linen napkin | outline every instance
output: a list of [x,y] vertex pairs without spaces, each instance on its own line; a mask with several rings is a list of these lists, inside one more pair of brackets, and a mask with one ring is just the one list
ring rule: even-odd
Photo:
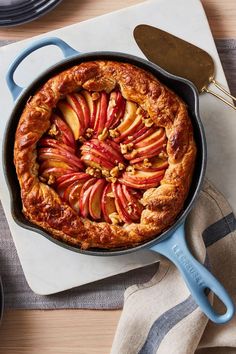
[[[162,256],[159,269],[149,282],[141,285],[133,285],[126,290],[123,311],[116,332],[111,353],[116,354],[189,354],[193,353],[202,354],[223,354],[236,353],[236,316],[227,324],[219,326],[209,321],[195,302],[176,267]],[[224,286],[232,297],[235,303],[236,297],[236,221],[230,207],[225,199],[209,182],[206,181],[194,208],[187,219],[186,232],[187,241],[193,253],[199,261],[205,264]],[[222,313],[224,306],[218,299],[210,294],[216,312]]]

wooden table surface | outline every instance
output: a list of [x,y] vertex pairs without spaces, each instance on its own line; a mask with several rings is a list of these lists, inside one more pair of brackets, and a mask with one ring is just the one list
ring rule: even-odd
[[[54,310],[50,311],[32,310],[7,310],[5,314],[2,326],[0,329],[0,353],[5,354],[95,354],[105,354],[109,353],[115,331],[120,315],[121,311],[64,310]],[[17,27],[0,30],[0,39],[18,40],[26,38],[78,22],[119,9],[140,3],[144,0],[119,0],[115,1],[107,0],[64,0],[59,6],[50,13],[39,19],[33,22]],[[215,38],[236,38],[236,0],[202,0],[214,37]]]

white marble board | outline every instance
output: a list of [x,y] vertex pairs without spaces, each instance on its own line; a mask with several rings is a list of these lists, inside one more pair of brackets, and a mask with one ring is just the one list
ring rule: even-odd
[[[35,37],[59,36],[74,48],[82,52],[108,50],[124,52],[144,57],[133,39],[133,30],[137,24],[147,24],[161,28],[174,34],[208,51],[215,60],[218,81],[227,87],[227,84],[218,55],[204,11],[199,0],[153,0],[119,11]],[[38,234],[22,228],[15,223],[11,216],[9,195],[2,169],[0,169],[0,187],[1,199],[22,267],[28,283],[34,292],[45,295],[54,293],[146,265],[158,261],[158,255],[150,251],[141,251],[126,256],[106,257],[96,257],[81,255],[59,247]],[[235,156],[236,148],[236,116],[234,111],[212,97],[208,95],[201,95],[200,100],[200,111],[206,132],[208,144],[208,162],[207,175],[226,196],[229,200],[235,212],[236,209],[236,189],[234,185],[234,178],[236,170]],[[33,40],[32,38],[0,48],[1,67],[0,78],[1,86],[0,105],[1,109],[0,132],[0,143],[2,143],[4,128],[14,105],[5,81],[5,74],[14,57]],[[25,87],[41,72],[61,59],[61,52],[56,47],[45,47],[34,53],[23,62],[15,74],[15,79],[21,86]]]

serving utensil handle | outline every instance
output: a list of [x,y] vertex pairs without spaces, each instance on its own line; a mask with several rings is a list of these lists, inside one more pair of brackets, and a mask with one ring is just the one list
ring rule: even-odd
[[[235,310],[234,305],[230,297],[224,288],[214,276],[199,262],[193,257],[188,248],[185,237],[184,223],[170,237],[158,243],[153,247],[151,249],[169,258],[177,267],[181,273],[194,299],[201,309],[210,320],[218,324],[222,324],[228,322],[233,317]],[[207,291],[211,290],[222,302],[226,308],[226,312],[222,314],[217,313],[212,306],[207,296]]]
[[[207,87],[205,87],[201,90],[204,92],[206,92],[214,96],[222,101],[229,106],[235,110],[236,110],[236,106],[231,102],[227,100],[227,99],[215,92],[211,90]],[[210,83],[211,83],[218,89],[226,95],[231,98],[231,100],[236,102],[236,97],[231,94],[217,81],[213,78],[211,78]]]
[[15,101],[20,94],[24,87],[18,86],[14,80],[14,74],[17,68],[24,59],[33,52],[45,46],[52,45],[59,47],[63,54],[65,58],[70,57],[74,55],[77,55],[79,52],[74,49],[61,39],[57,37],[46,37],[33,42],[27,47],[15,58],[10,66],[6,75],[6,79],[8,87],[12,95],[13,99]]

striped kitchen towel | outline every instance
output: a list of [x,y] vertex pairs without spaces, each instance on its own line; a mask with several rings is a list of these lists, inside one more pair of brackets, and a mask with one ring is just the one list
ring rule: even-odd
[[[219,326],[210,322],[195,303],[179,272],[173,264],[163,257],[157,272],[150,281],[144,284],[131,286],[126,290],[124,306],[112,347],[111,354],[190,354],[194,353],[201,354],[227,354],[236,353],[236,316],[227,324]],[[212,273],[220,280],[235,302],[236,297],[236,221],[231,209],[224,198],[210,183],[206,181],[194,208],[190,214],[186,225],[187,241],[194,255],[203,263],[206,258]],[[221,302],[215,296],[213,306],[219,314],[223,310]]]

